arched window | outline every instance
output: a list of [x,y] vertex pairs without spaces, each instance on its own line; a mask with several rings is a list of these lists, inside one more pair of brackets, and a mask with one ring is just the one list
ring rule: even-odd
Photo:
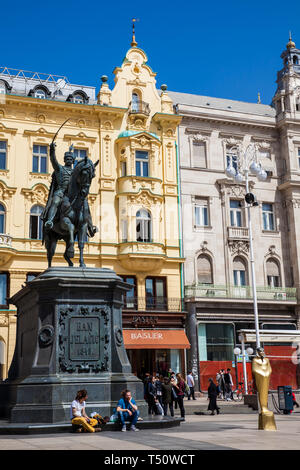
[[293,58],[293,63],[294,65],[298,65],[298,57],[294,55]]
[[38,205],[34,205],[31,209],[30,214],[30,238],[33,239],[37,239],[41,240],[42,238],[42,221],[41,216],[43,212],[44,208],[43,207]]
[[236,257],[233,261],[233,271],[234,285],[237,286],[246,286],[247,284],[247,275],[246,262],[240,257]]
[[138,112],[139,110],[139,104],[140,100],[139,95],[135,92],[132,93],[131,112]]
[[281,286],[280,273],[279,265],[277,261],[273,258],[269,258],[266,263],[267,281],[269,287],[279,287]]
[[213,279],[212,266],[210,258],[207,256],[202,254],[198,256],[197,261],[197,279],[199,284],[213,284]]
[[146,210],[142,209],[136,212],[136,237],[137,241],[146,242],[151,242],[151,229],[152,231],[151,222],[151,216],[149,212]]
[[0,233],[5,234],[5,219],[6,213],[5,208],[0,202]]

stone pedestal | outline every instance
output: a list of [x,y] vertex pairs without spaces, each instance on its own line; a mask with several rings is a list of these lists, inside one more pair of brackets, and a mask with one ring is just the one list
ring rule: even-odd
[[146,412],[142,382],[133,375],[123,342],[122,325],[122,296],[129,287],[111,269],[83,268],[54,268],[46,270],[12,297],[9,302],[17,306],[17,333],[15,354],[9,372],[8,379],[1,385],[0,396],[3,413],[14,423],[49,423],[66,422],[70,420],[70,405],[79,389],[88,390],[87,412],[97,411],[101,414],[110,416],[120,396],[122,390],[128,388],[136,400],[142,415]]

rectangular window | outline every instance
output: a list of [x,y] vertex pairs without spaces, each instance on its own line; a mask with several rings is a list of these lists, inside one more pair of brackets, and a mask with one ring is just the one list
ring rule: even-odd
[[273,231],[275,230],[274,217],[273,204],[268,203],[264,203],[262,204],[263,224],[263,229],[269,231]]
[[234,355],[233,351],[234,347],[234,329],[233,325],[227,324],[212,324],[206,323],[206,336],[207,358],[208,361],[230,361],[234,360]]
[[267,278],[268,286],[272,288],[275,287],[280,287],[280,285],[279,276],[272,275],[268,275]]
[[204,168],[208,167],[207,166],[206,157],[206,143],[204,142],[193,141],[193,167]]
[[234,285],[237,286],[246,286],[246,272],[243,270],[235,270],[233,271],[234,279]]
[[140,176],[147,177],[149,176],[149,161],[148,152],[144,151],[136,151],[135,155],[136,159],[136,176]]
[[237,173],[238,167],[237,158],[237,154],[233,152],[227,152],[226,158],[227,168],[232,166],[236,171]]
[[230,200],[230,225],[233,227],[242,227],[243,225],[243,216],[242,209],[240,206],[241,202],[238,200]]
[[137,304],[136,283],[136,277],[134,276],[123,276],[121,275],[122,280],[132,286],[131,289],[124,294],[124,308],[137,308]]
[[74,148],[73,152],[75,160],[74,164],[74,168],[80,160],[85,158],[87,155],[87,150],[85,149]]
[[145,281],[146,301],[146,309],[158,309],[167,310],[166,291],[166,279],[157,277],[147,277]]
[[209,200],[205,199],[196,198],[194,209],[195,221],[195,226],[208,226],[209,224],[208,211],[208,201]]
[[9,306],[8,305],[8,299],[7,301],[8,295],[8,274],[6,273],[0,273],[0,306],[5,307]]
[[33,164],[32,171],[35,173],[47,173],[47,159],[48,151],[47,146],[43,145],[33,145]]
[[0,141],[0,169],[1,169],[5,170],[6,168],[7,149],[7,142],[5,141]]

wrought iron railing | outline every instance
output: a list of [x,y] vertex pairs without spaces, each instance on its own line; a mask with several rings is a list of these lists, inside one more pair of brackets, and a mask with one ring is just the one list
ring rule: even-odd
[[131,101],[129,104],[129,113],[133,114],[136,113],[144,114],[148,116],[150,113],[150,108],[149,103],[147,103],[143,101],[133,102]]
[[185,311],[185,306],[184,299],[180,298],[176,298],[158,297],[148,296],[150,297],[127,297],[123,299],[123,309],[126,310],[154,311]]
[[[197,284],[199,285],[185,286],[185,298],[224,298],[231,299],[229,298],[248,299],[252,299],[253,295],[252,286],[231,286],[203,284]],[[257,287],[256,290],[258,300],[283,301],[296,301],[296,288],[270,287]]]

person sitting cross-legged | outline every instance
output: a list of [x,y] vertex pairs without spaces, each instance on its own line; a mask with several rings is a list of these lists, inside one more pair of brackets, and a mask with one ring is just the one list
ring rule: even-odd
[[71,407],[71,421],[73,428],[76,432],[81,432],[83,428],[83,430],[87,432],[97,432],[102,430],[99,428],[95,428],[98,424],[98,420],[87,416],[85,411],[86,401],[88,397],[86,390],[79,390],[74,401],[72,402]]
[[117,412],[119,416],[120,421],[122,425],[122,431],[125,432],[126,430],[126,421],[130,421],[131,425],[129,430],[136,431],[140,431],[135,426],[139,416],[138,408],[135,401],[131,395],[131,391],[126,389],[122,391],[121,397],[117,405]]

